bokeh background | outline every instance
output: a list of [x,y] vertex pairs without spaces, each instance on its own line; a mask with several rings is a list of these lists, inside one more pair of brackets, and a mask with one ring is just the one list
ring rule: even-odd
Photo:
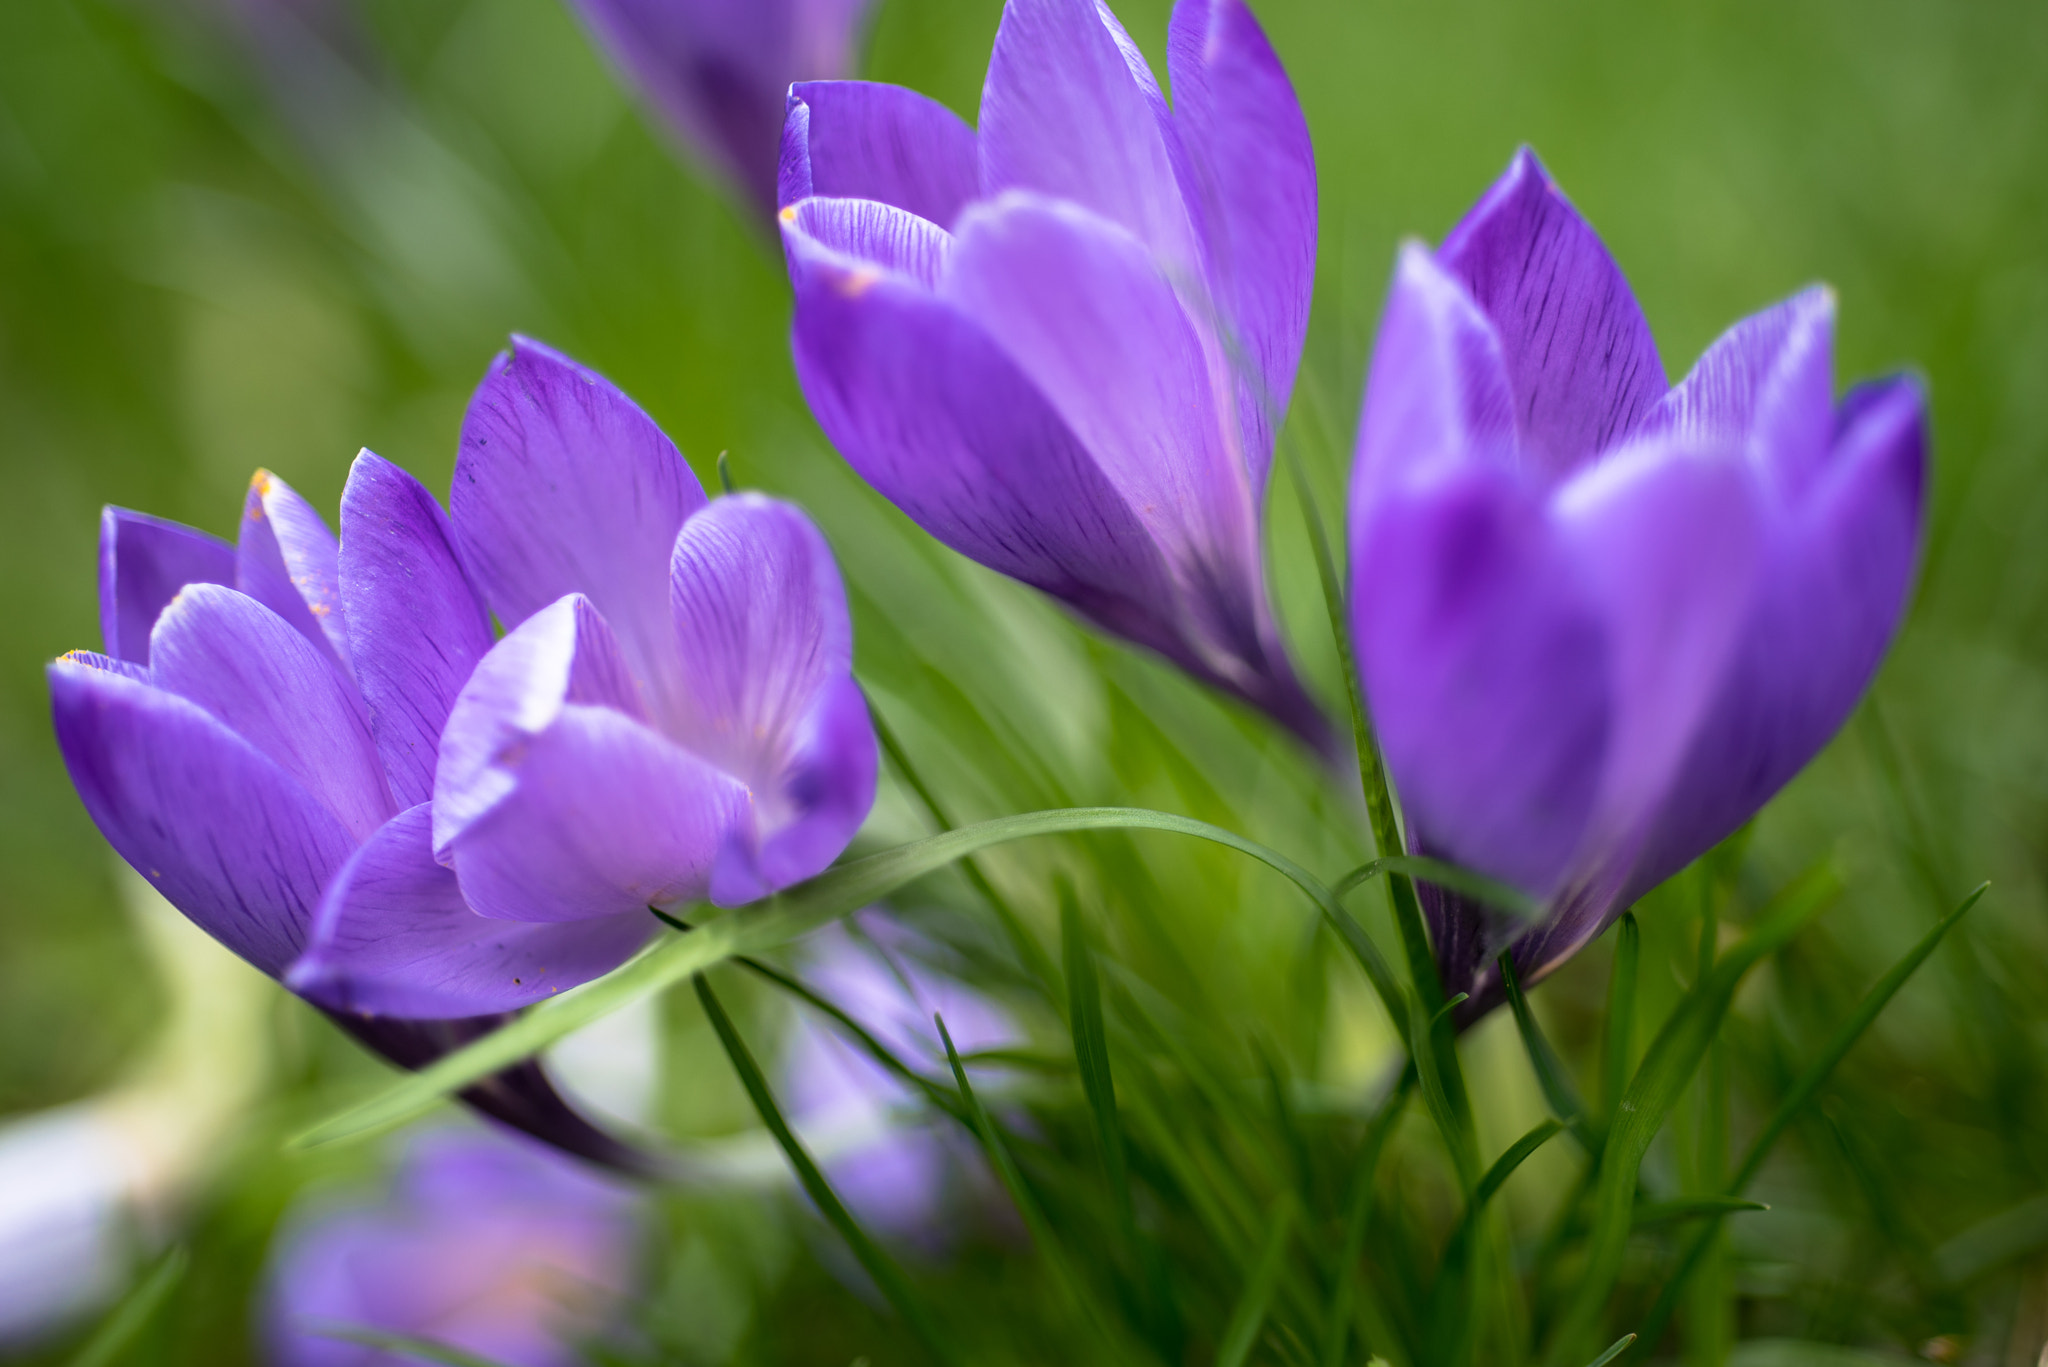
[[[12,0],[0,5],[0,1118],[31,1114],[168,1074],[199,1079],[165,1113],[213,1117],[141,1251],[189,1242],[193,1269],[136,1361],[244,1362],[248,1305],[270,1229],[295,1190],[376,1164],[377,1150],[287,1155],[279,1138],[372,1085],[380,1072],[283,996],[228,974],[249,1003],[194,1026],[118,868],[72,794],[49,733],[43,662],[96,639],[97,509],[114,501],[230,535],[252,470],[271,468],[332,516],[352,453],[366,445],[445,490],[465,398],[509,331],[535,334],[609,373],[659,419],[709,483],[722,450],[740,482],[803,500],[834,540],[854,593],[861,672],[963,818],[1070,801],[1144,802],[1237,825],[1335,876],[1367,845],[1351,805],[1260,726],[930,543],[843,470],[807,416],[787,359],[788,300],[778,246],[748,208],[702,172],[612,76],[560,0]],[[1831,1085],[1780,1181],[1783,1209],[1738,1228],[1730,1331],[2030,1367],[2048,1330],[2048,201],[2048,8],[2034,0],[1735,0],[1698,6],[1587,0],[1266,0],[1256,6],[1302,95],[1322,171],[1321,258],[1310,343],[1289,429],[1327,517],[1337,515],[1362,377],[1397,241],[1441,234],[1526,141],[1601,231],[1640,295],[1674,378],[1728,322],[1818,279],[1839,291],[1841,377],[1915,367],[1932,390],[1936,472],[1925,571],[1910,622],[1873,695],[1834,747],[1761,819],[1741,874],[1760,895],[1823,857],[1839,862],[1849,892],[1748,995],[1730,1036],[1739,1075],[1765,1093],[1936,913],[1983,877],[1995,890]],[[1262,876],[1177,852],[1103,842],[1076,875],[1137,972],[1187,973],[1227,1031],[1270,1032],[1301,1074],[1339,1092],[1369,1075],[1385,1031],[1334,973],[1300,989],[1307,916]],[[671,1361],[848,1361],[878,1332],[867,1306],[818,1270],[817,1234],[793,1206],[768,1223],[708,1197],[673,1209],[659,1273]],[[879,0],[864,74],[916,86],[973,118],[998,0]],[[676,1128],[707,1134],[743,1129],[744,1108],[679,1007],[658,1051],[659,1109]],[[1329,698],[1336,676],[1293,498],[1278,486],[1271,511],[1276,584],[1299,652]],[[1561,1041],[1584,1046],[1602,993],[1604,945],[1537,995]],[[1498,1151],[1533,1112],[1530,1084],[1487,1028],[1471,1047],[1501,1055]],[[1648,978],[1680,976],[1687,911],[1645,908]],[[1043,920],[1059,855],[1039,850],[999,866],[1022,906]],[[1118,13],[1161,71],[1168,0],[1122,0]],[[890,791],[875,836],[915,834],[920,814]],[[1564,1173],[1533,1163],[1515,1189],[1536,1210]],[[22,1352],[61,1362],[77,1334]]]

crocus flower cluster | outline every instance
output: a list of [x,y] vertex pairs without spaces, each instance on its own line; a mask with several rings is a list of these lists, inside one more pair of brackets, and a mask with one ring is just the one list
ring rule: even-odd
[[1484,871],[1544,900],[1535,926],[1494,916],[1454,896],[1431,894],[1432,931],[1447,992],[1469,992],[1468,1019],[1502,999],[1494,956],[1510,943],[1523,981],[1539,979],[1597,934],[1630,903],[1737,828],[1809,761],[1843,723],[1866,687],[1901,618],[1920,539],[1926,441],[1923,394],[1911,378],[1888,379],[1832,396],[1833,296],[1813,288],[1732,327],[1673,388],[1629,286],[1597,237],[1526,151],[1434,253],[1414,244],[1402,252],[1368,381],[1351,496],[1353,618],[1364,687],[1417,849]]
[[[496,1024],[498,1015],[609,971],[660,928],[647,907],[711,895],[730,905],[817,873],[843,849],[872,803],[877,755],[864,700],[850,677],[850,630],[837,570],[819,533],[794,507],[749,495],[709,502],[678,451],[640,409],[604,379],[523,339],[491,368],[465,420],[451,518],[411,476],[368,452],[357,458],[343,500],[339,543],[304,500],[270,475],[257,476],[236,548],[189,529],[110,509],[101,554],[104,655],[74,653],[49,669],[59,742],[86,807],[116,849],[186,914],[243,957],[322,1006],[397,1062],[412,1067]],[[492,1108],[509,1120],[542,1103],[573,1119],[531,1065],[512,1076],[522,1095]],[[491,614],[511,630],[494,644]]]
[[1290,83],[1243,0],[1179,0],[1168,36],[1172,107],[1116,19],[1095,0],[1009,0],[995,41],[976,130],[933,101],[898,86],[807,82],[792,88],[781,156],[782,227],[797,300],[793,343],[799,379],[828,437],[866,480],[933,535],[967,556],[1057,597],[1105,629],[1149,648],[1320,742],[1325,723],[1292,671],[1272,620],[1263,579],[1259,520],[1274,442],[1304,340],[1315,246],[1316,190],[1310,140]]
[[788,89],[793,81],[836,78],[849,73],[869,0],[571,0],[575,8],[612,59],[686,143],[768,214],[775,208],[776,148]]
[[[950,1198],[990,1183],[978,1156],[957,1127],[938,1128],[911,1087],[830,1023],[806,1016],[790,1043],[781,1074],[790,1108],[808,1141],[819,1151],[833,1188],[865,1226],[925,1247],[943,1243],[953,1226],[943,1218]],[[1015,1027],[1002,1009],[955,978],[930,966],[929,946],[888,922],[863,918],[857,935],[837,925],[817,934],[807,945],[807,981],[855,1019],[902,1062],[940,1079],[948,1076],[949,1065],[933,1017],[942,1016],[957,1051],[964,1054],[1015,1043]]]
[[568,1367],[583,1360],[575,1345],[603,1330],[630,1288],[636,1223],[631,1195],[531,1146],[470,1133],[446,1132],[423,1136],[408,1151],[388,1198],[308,1203],[288,1216],[273,1253],[262,1311],[262,1334],[277,1367],[374,1367],[415,1361],[336,1336],[335,1330],[367,1330],[428,1341],[511,1367]]

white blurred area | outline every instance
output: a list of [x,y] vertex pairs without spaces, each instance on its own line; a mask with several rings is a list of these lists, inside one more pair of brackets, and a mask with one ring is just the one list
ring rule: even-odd
[[161,983],[167,1007],[151,1044],[120,1083],[93,1097],[50,1111],[0,1118],[0,1349],[25,1347],[101,1308],[126,1287],[136,1263],[168,1239],[193,1193],[228,1155],[269,1070],[274,1005],[279,988],[198,930],[125,865],[120,870],[121,899]]

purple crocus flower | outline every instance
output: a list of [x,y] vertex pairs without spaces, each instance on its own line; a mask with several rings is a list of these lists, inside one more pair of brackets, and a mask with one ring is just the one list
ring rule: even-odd
[[1505,880],[1544,900],[1542,919],[1526,926],[1433,891],[1428,909],[1446,991],[1471,993],[1468,1020],[1503,998],[1494,956],[1510,942],[1523,981],[1540,979],[1594,937],[1630,903],[1744,823],[1826,744],[1866,688],[1902,616],[1919,546],[1927,442],[1923,394],[1912,378],[1890,378],[1832,397],[1833,295],[1813,288],[1732,327],[1673,388],[1631,290],[1597,237],[1526,150],[1436,252],[1411,244],[1401,256],[1369,377],[1352,487],[1353,620],[1363,684],[1417,848]]
[[[409,475],[366,451],[353,468],[341,509],[345,546],[285,482],[260,472],[250,488],[236,546],[172,522],[110,507],[103,516],[99,572],[104,655],[77,651],[48,667],[57,740],[82,801],[112,847],[188,917],[259,970],[280,978],[302,951],[320,903],[363,849],[381,849],[424,821],[439,731],[457,689],[491,642],[488,619],[455,555],[442,512]],[[525,1063],[463,1093],[477,1109],[597,1161],[635,1168],[640,1159],[572,1113],[534,1063]],[[414,1069],[496,1026],[504,1002],[478,1002],[432,1022],[335,1010],[336,1023],[392,1061]],[[599,949],[548,947],[550,970],[581,962],[601,972],[636,944],[621,936]]]
[[518,338],[481,383],[465,419],[451,497],[451,564],[463,564],[508,634],[492,646],[480,607],[464,630],[463,678],[449,685],[436,765],[415,775],[423,800],[375,832],[334,879],[291,985],[315,1000],[339,1008],[430,1018],[514,1008],[599,975],[619,963],[659,927],[647,909],[709,896],[725,906],[749,901],[822,871],[851,840],[874,800],[878,752],[864,698],[851,676],[851,633],[842,585],[824,538],[795,507],[748,494],[708,501],[686,461],[648,416],[607,380],[538,344]]
[[334,1336],[334,1329],[366,1329],[427,1340],[514,1367],[568,1367],[583,1360],[573,1345],[603,1328],[628,1291],[636,1230],[630,1195],[527,1145],[471,1133],[438,1133],[414,1142],[387,1200],[304,1207],[290,1215],[276,1245],[262,1306],[262,1334],[278,1367],[382,1367],[415,1361]]
[[855,82],[798,84],[791,90],[781,166],[782,227],[797,299],[792,347],[805,394],[828,436],[865,479],[933,535],[969,557],[1058,597],[1093,621],[1263,709],[1319,745],[1326,725],[1292,671],[1269,610],[1261,563],[1260,516],[1278,418],[1286,406],[1305,332],[1315,248],[1316,181],[1307,129],[1287,76],[1243,0],[1179,0],[1168,32],[1172,108],[1116,18],[1096,0],[1009,0],[996,38],[976,131],[934,101],[900,87]]
[[852,70],[856,41],[871,0],[571,0],[612,59],[692,148],[768,214],[775,209],[776,149],[787,93],[793,81],[838,78]]
[[[941,1220],[949,1194],[986,1176],[973,1147],[956,1128],[941,1129],[917,1112],[923,1098],[830,1023],[806,1017],[789,1045],[782,1071],[792,1113],[820,1152],[833,1188],[864,1225],[913,1243],[942,1244],[948,1232]],[[961,982],[927,966],[921,942],[885,923],[865,923],[858,937],[840,926],[829,927],[806,942],[810,984],[854,1018],[903,1062],[934,1077],[949,1077],[949,1066],[932,1017],[942,1015],[957,1050],[964,1054],[1015,1043],[1014,1025],[1000,1008]]]

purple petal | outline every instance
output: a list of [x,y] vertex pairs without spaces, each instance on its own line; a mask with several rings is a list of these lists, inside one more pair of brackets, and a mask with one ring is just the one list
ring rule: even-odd
[[1771,525],[1756,605],[1710,715],[1701,727],[1651,839],[1636,881],[1644,891],[1674,873],[1750,818],[1828,742],[1849,716],[1875,672],[1902,616],[1918,554],[1927,448],[1924,396],[1912,380],[1894,380],[1865,387],[1848,398],[1826,467],[1801,505],[1781,511]]
[[330,1009],[415,1019],[459,1018],[516,1009],[605,974],[631,956],[658,925],[643,909],[602,920],[565,923],[524,923],[480,916],[463,901],[456,874],[434,861],[430,807],[423,803],[397,815],[356,853],[329,887],[316,916],[307,952],[286,975],[288,987]]
[[1643,434],[1668,433],[1681,440],[1749,450],[1763,468],[1774,471],[1788,496],[1804,488],[1830,451],[1834,419],[1832,380],[1833,293],[1817,286],[1733,326],[1704,354],[1688,376],[1659,403],[1644,424]]
[[899,86],[856,81],[810,81],[791,87],[783,136],[780,196],[782,206],[813,196],[873,200],[901,209],[942,227],[950,225],[978,189],[976,135],[958,115],[931,98]]
[[333,813],[357,841],[369,837],[395,810],[361,701],[322,651],[273,612],[245,594],[217,585],[188,585],[161,615],[151,641],[152,677],[155,685],[199,705],[276,763]]
[[669,552],[685,519],[706,503],[702,488],[676,448],[644,412],[604,378],[533,341],[515,337],[512,350],[496,360],[465,415],[450,509],[458,547],[487,602],[509,630],[567,593],[585,593],[607,618],[655,716],[668,715],[679,688],[666,593]]
[[792,347],[806,398],[831,441],[865,479],[937,539],[981,563],[1051,593],[1123,635],[1157,647],[1173,640],[1169,609],[1173,591],[1164,559],[1131,510],[1045,399],[975,324],[910,282],[854,268],[787,226],[797,298]]
[[1353,622],[1361,675],[1388,766],[1419,844],[1430,853],[1480,870],[1542,897],[1560,883],[1585,837],[1611,735],[1615,685],[1608,672],[1608,635],[1534,497],[1502,471],[1471,467],[1428,487],[1403,491],[1373,505],[1353,528]]
[[1308,129],[1289,78],[1243,0],[1178,0],[1169,29],[1168,65],[1190,199],[1198,208],[1216,306],[1229,323],[1245,454],[1262,489],[1275,430],[1287,406],[1307,327],[1317,236],[1317,177]]
[[986,78],[979,118],[980,183],[985,197],[1018,187],[1073,201],[1127,228],[1162,258],[1189,269],[1201,260],[1175,169],[1164,103],[1148,71],[1113,16],[1094,0],[1010,0],[1004,10]]
[[949,234],[910,212],[867,199],[808,199],[784,209],[781,216],[786,236],[804,239],[807,251],[831,253],[858,280],[862,271],[871,275],[876,267],[898,274],[928,289],[935,288],[951,257],[953,242]]
[[357,677],[369,711],[369,720],[397,803],[408,806],[431,798],[439,738],[459,689],[494,642],[489,617],[456,556],[448,519],[427,489],[408,473],[366,450],[356,458],[342,499],[339,580],[350,631]]
[[536,615],[491,650],[459,697],[445,733],[435,792],[436,851],[455,868],[467,903],[486,916],[529,921],[590,920],[703,896],[713,862],[735,821],[746,818],[748,797],[739,783],[618,708],[625,682],[618,648],[587,601],[572,596]]
[[1137,239],[1094,216],[1059,202],[1014,193],[964,216],[944,293],[986,330],[1050,402],[1187,582],[1235,586],[1257,577],[1258,559],[1250,477],[1226,433],[1204,346],[1165,275]]
[[316,511],[288,485],[267,471],[257,471],[247,496],[238,540],[235,587],[268,608],[327,652],[345,673],[352,670],[348,633],[339,589],[336,539]]
[[1497,338],[1467,292],[1420,245],[1411,243],[1403,248],[1375,346],[1367,386],[1351,486],[1353,526],[1362,526],[1370,503],[1391,488],[1442,473],[1447,468],[1474,462],[1512,471],[1517,465],[1513,399]]
[[57,740],[85,808],[114,849],[181,911],[245,960],[275,977],[297,956],[322,888],[353,851],[356,842],[327,809],[276,764],[195,704],[159,689],[77,662],[60,659],[48,667]]
[[184,585],[194,583],[232,584],[235,579],[235,550],[216,537],[176,523],[112,506],[103,509],[100,542],[100,609],[103,640],[108,655],[140,665],[148,665],[149,634],[162,610]]
[[1465,283],[1498,332],[1513,385],[1523,448],[1537,467],[1558,478],[1629,437],[1666,391],[1665,377],[1652,336],[1627,282],[1592,229],[1554,186],[1533,154],[1524,148],[1489,193],[1449,235],[1439,253],[1440,262]]
[[813,524],[794,506],[750,494],[718,500],[687,522],[675,546],[671,598],[691,704],[680,737],[691,749],[743,781],[753,795],[753,839],[728,848],[711,883],[713,899],[728,905],[749,901],[821,871],[845,848],[873,804],[877,747],[864,700],[851,678],[851,633],[844,593],[830,550]]

